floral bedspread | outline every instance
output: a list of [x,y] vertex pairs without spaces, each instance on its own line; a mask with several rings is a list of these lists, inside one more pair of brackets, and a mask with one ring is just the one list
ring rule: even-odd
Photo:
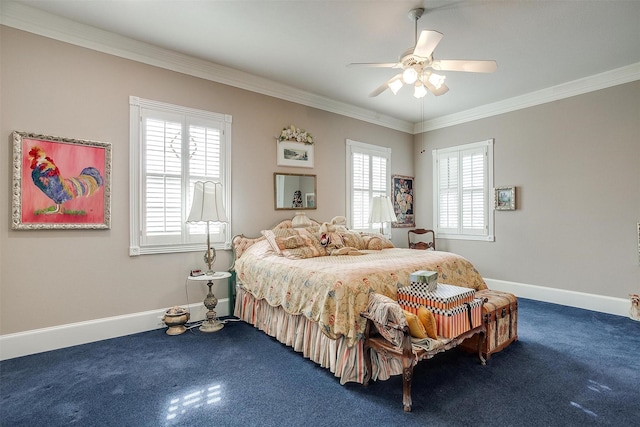
[[235,263],[237,279],[248,292],[258,299],[265,299],[271,306],[282,306],[287,313],[303,315],[319,324],[324,334],[333,339],[344,335],[349,346],[353,346],[363,335],[366,322],[359,314],[367,308],[369,292],[376,292],[397,299],[397,287],[409,285],[409,275],[416,270],[438,271],[438,282],[481,290],[487,287],[483,279],[471,263],[461,256],[447,252],[415,250],[398,248],[378,250],[365,250],[363,255],[327,256],[294,260],[275,254],[265,239],[252,244]]

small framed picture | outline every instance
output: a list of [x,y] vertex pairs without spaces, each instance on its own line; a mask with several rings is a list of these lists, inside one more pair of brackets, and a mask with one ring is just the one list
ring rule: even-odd
[[316,207],[316,198],[315,193],[305,193],[305,202],[304,204],[306,208],[310,208],[312,209]]
[[314,168],[314,145],[290,141],[277,141],[277,166],[287,166],[311,168]]
[[495,210],[516,210],[516,186],[505,186],[503,187],[495,187]]

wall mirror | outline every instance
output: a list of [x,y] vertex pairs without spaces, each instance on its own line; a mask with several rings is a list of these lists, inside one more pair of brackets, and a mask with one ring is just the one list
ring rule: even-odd
[[274,173],[274,201],[276,210],[292,210],[317,209],[316,175],[279,173]]

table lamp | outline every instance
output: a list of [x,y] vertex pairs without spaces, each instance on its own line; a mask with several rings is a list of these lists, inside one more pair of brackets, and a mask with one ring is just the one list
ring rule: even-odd
[[206,222],[207,248],[204,258],[208,268],[206,274],[203,278],[207,280],[208,292],[204,301],[204,305],[208,310],[206,314],[206,319],[199,328],[204,332],[214,332],[223,328],[224,324],[218,320],[215,310],[218,301],[212,291],[213,280],[215,277],[212,267],[215,261],[216,256],[216,252],[210,243],[210,233],[209,226],[211,222],[222,223],[228,222],[222,198],[222,186],[220,182],[204,181],[206,182],[198,181],[195,184],[193,201],[187,222]]
[[395,214],[391,200],[388,196],[384,195],[376,196],[372,198],[371,208],[370,213],[369,219],[369,223],[381,223],[380,234],[383,234],[384,223],[389,222],[397,222],[397,218]]
[[207,275],[214,275],[212,267],[216,257],[216,252],[210,243],[210,235],[209,226],[211,222],[220,223],[224,223],[228,222],[222,198],[222,184],[218,182],[208,181],[197,181],[195,184],[193,200],[190,212],[187,221],[188,223],[195,222],[206,222],[207,246],[207,250],[204,256],[205,262],[208,268],[206,272]]

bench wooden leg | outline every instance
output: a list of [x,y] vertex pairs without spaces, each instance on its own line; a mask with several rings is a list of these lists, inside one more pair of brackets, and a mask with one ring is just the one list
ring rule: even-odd
[[481,362],[481,365],[485,366],[486,364],[486,360],[483,354],[483,352],[484,344],[486,340],[486,331],[482,331],[478,334],[480,335],[478,341],[478,356]]
[[412,361],[408,359],[403,357],[403,408],[405,412],[411,412],[412,402],[411,391],[412,381],[413,365]]

